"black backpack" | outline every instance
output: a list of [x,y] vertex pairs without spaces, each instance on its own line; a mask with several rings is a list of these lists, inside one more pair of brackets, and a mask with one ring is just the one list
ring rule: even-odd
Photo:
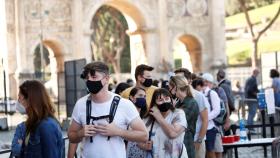
[[[119,102],[121,98],[118,96],[114,96],[113,100],[111,104],[110,111],[108,115],[105,115],[97,117],[91,116],[91,101],[90,96],[87,100],[86,105],[86,124],[88,125],[90,124],[90,120],[96,121],[97,120],[109,118],[109,123],[112,123],[118,106]],[[91,144],[93,140],[91,136],[90,139]],[[110,140],[110,136],[108,136],[108,140]]]
[[[224,125],[226,120],[227,112],[224,102],[220,99],[220,111],[219,115],[215,118],[213,120],[216,125],[221,126],[219,125]],[[210,105],[210,109],[211,111],[213,110],[211,98],[210,93],[213,90],[209,90],[207,96],[206,96],[208,99]],[[217,93],[218,95],[218,92]]]

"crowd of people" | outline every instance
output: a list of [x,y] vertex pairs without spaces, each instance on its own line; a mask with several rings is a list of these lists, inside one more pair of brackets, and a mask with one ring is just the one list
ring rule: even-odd
[[[77,143],[82,142],[81,153],[81,157],[108,157],[112,156],[133,158],[144,157],[156,157],[161,158],[168,157],[188,157],[192,158],[199,157],[221,157],[223,150],[221,137],[230,127],[229,115],[235,106],[232,105],[233,100],[230,82],[225,79],[225,74],[222,70],[218,72],[219,85],[214,81],[214,77],[210,73],[205,73],[201,76],[196,76],[186,69],[182,68],[174,71],[175,75],[170,77],[167,82],[162,82],[161,87],[158,87],[158,83],[153,81],[152,71],[153,67],[144,64],[136,66],[135,73],[135,78],[136,84],[132,86],[127,83],[119,83],[114,90],[115,93],[111,92],[112,88],[109,84],[109,69],[103,62],[94,62],[85,66],[82,77],[86,80],[87,88],[90,93],[77,101],[72,116],[73,120],[68,131],[69,138],[71,143],[68,157],[74,157],[74,154],[77,149]],[[116,112],[112,123],[105,117],[110,117],[110,112],[113,105],[115,96],[120,96]],[[86,108],[87,100],[89,100],[92,107],[89,121],[86,121],[88,113]],[[219,115],[221,121],[216,121]],[[220,115],[222,110],[224,110],[222,117]],[[112,138],[108,141],[108,136]]]
[[[174,74],[166,81],[155,82],[153,74],[153,67],[143,64],[137,66],[135,70],[135,85],[131,79],[126,82],[119,83],[115,88],[110,85],[110,79],[109,68],[105,63],[97,61],[85,65],[81,77],[85,82],[89,94],[77,100],[72,115],[72,121],[68,130],[69,143],[68,158],[74,158],[79,149],[80,157],[87,158],[181,158],[221,158],[223,154],[222,136],[231,134],[230,130],[231,124],[229,117],[235,109],[234,100],[234,94],[243,95],[241,88],[237,91],[232,92],[231,83],[226,77],[225,70],[219,70],[215,77],[209,73],[205,73],[198,75],[191,73],[188,69],[182,68],[174,70]],[[20,113],[27,115],[27,120],[17,126],[12,145],[12,152],[11,157],[33,158],[62,158],[64,147],[61,129],[54,115],[55,111],[49,96],[43,84],[35,80],[26,80],[19,88],[17,108]],[[256,99],[258,91],[256,78],[260,72],[255,68],[252,75],[246,82],[244,90],[245,98]],[[271,70],[270,76],[273,80],[272,86],[276,98],[280,98],[280,82],[278,70]],[[257,101],[248,102],[249,112],[247,124],[253,124],[253,119],[257,110]],[[275,98],[277,107],[280,101]]]

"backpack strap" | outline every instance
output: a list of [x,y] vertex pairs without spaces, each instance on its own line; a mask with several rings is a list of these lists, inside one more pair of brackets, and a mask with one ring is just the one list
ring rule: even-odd
[[110,109],[109,118],[109,123],[112,123],[117,109],[119,102],[121,98],[120,97],[116,95],[117,96],[114,96]]
[[90,118],[94,121],[102,119],[105,119],[109,117],[111,115],[105,115],[103,116],[95,117],[91,116]]
[[[90,96],[89,96],[86,102],[86,124],[89,125],[90,124],[91,110],[92,106],[91,108],[91,100]],[[91,144],[93,142],[93,138],[91,135],[90,140]]]
[[[114,117],[116,113],[118,106],[119,103],[121,98],[120,97],[116,95],[116,97],[115,95],[111,104],[109,116],[109,123],[112,123],[114,119]],[[107,140],[110,140],[110,136],[109,135]]]
[[210,105],[210,109],[212,112],[213,108],[212,106],[211,95],[210,94],[212,90],[210,89],[208,92],[206,97],[208,98],[208,101]]
[[[114,96],[113,100],[111,104],[109,115],[102,116],[96,117],[92,117],[91,114],[92,107],[91,106],[91,97],[89,96],[86,102],[86,124],[89,125],[90,123],[91,118],[93,120],[97,120],[104,119],[109,117],[109,123],[112,123],[118,106],[119,102],[121,98],[118,96]],[[91,137],[90,136],[90,140],[91,144],[93,142],[93,138]],[[108,141],[110,138],[110,136],[108,136]]]
[[90,124],[91,110],[91,100],[88,98],[86,102],[86,124],[89,125]]

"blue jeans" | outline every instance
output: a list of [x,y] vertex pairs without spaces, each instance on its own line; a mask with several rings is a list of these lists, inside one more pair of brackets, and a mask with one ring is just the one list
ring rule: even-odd
[[256,101],[252,101],[247,103],[248,105],[248,109],[249,107],[248,111],[249,113],[248,114],[247,125],[253,125],[254,124],[253,120],[256,114],[258,106],[258,103]]

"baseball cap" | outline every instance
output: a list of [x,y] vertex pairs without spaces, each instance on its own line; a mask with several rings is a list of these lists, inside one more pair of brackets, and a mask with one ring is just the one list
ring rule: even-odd
[[214,83],[214,79],[213,75],[212,75],[209,73],[205,73],[201,76],[204,80],[208,80],[206,81]]
[[92,75],[94,75],[96,71],[98,72],[102,72],[106,74],[107,75],[109,75],[109,67],[103,62],[98,61],[94,61],[94,62],[89,63],[86,65],[85,66],[80,77],[83,79],[86,79],[89,72]]

